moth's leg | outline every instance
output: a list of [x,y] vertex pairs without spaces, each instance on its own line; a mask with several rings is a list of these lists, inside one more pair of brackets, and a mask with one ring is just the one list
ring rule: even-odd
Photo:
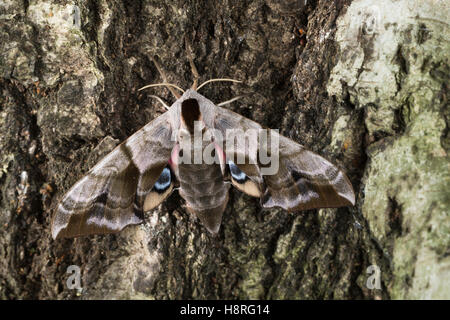
[[196,67],[193,59],[192,48],[186,36],[185,39],[185,45],[187,53],[187,56],[190,64],[192,75],[193,73],[194,80],[193,84],[191,88],[193,90],[197,90],[197,86],[199,77],[199,75],[198,71]]
[[[165,73],[160,66],[154,57],[152,57],[152,60],[161,76],[165,84],[168,84],[167,77]],[[175,97],[177,99],[178,99],[182,96],[179,93],[174,90],[171,86],[167,86],[168,88]],[[173,85],[171,85],[174,87],[177,87]]]
[[159,97],[155,95],[150,95],[150,97],[157,99],[165,108],[167,111],[169,108],[169,106]]
[[216,79],[211,79],[204,82],[197,88],[197,91],[202,87],[207,84],[213,82],[229,82],[242,83],[242,81],[234,79],[224,78],[214,78]]
[[240,96],[238,96],[229,100],[222,102],[218,104],[216,105],[220,107],[221,107],[225,105],[229,104],[245,96],[242,95]]
[[177,86],[173,84],[167,83],[156,83],[158,84],[153,84],[147,85],[137,90],[140,91],[147,88],[160,86],[164,86],[169,88],[170,89],[172,87],[177,89],[184,93],[184,90]]

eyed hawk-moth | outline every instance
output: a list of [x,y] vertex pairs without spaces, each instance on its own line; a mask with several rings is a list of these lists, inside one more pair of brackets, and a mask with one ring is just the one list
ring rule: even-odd
[[[280,207],[288,211],[298,211],[316,208],[350,206],[355,204],[355,195],[351,184],[345,173],[328,161],[297,143],[271,130],[270,140],[278,141],[277,148],[265,147],[265,151],[277,161],[277,171],[270,174],[263,173],[268,163],[262,163],[259,153],[263,147],[258,135],[246,135],[246,143],[227,144],[227,131],[238,129],[242,132],[263,130],[259,124],[236,113],[216,105],[193,89],[189,89],[171,105],[166,112],[146,125],[117,147],[99,162],[64,195],[57,208],[52,223],[53,239],[86,235],[115,233],[130,225],[144,222],[144,213],[156,207],[176,189],[184,200],[188,211],[196,215],[209,232],[216,234],[219,230],[228,199],[230,185],[251,196],[259,198],[263,208]],[[187,162],[185,158],[195,158],[195,152],[204,153],[207,148],[215,161],[202,160]],[[199,144],[192,140],[198,130],[202,136]]]

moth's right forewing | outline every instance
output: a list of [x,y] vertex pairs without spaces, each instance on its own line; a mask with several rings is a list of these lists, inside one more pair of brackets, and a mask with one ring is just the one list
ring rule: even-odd
[[292,211],[305,210],[317,208],[327,208],[347,206],[352,206],[355,202],[355,196],[351,183],[343,171],[319,155],[306,149],[302,146],[291,140],[280,135],[279,140],[279,168],[277,173],[272,175],[266,175],[264,178],[267,188],[262,200],[264,207],[281,207],[287,210]]
[[[290,211],[298,211],[319,208],[350,206],[355,204],[355,196],[351,183],[343,171],[319,155],[308,150],[299,144],[272,131],[267,136],[278,142],[278,147],[272,150],[271,143],[266,146],[254,137],[250,139],[250,145],[257,146],[258,164],[250,163],[242,164],[232,160],[261,190],[261,202],[265,208],[280,207]],[[227,130],[240,130],[245,132],[250,129],[255,130],[262,129],[260,125],[253,121],[224,108],[217,107],[214,125],[225,137]],[[243,156],[248,160],[254,160],[255,154],[242,143],[235,148],[225,148],[226,159],[235,159],[239,156]],[[261,150],[262,146],[267,149],[273,161],[277,161],[274,172],[266,173],[267,166],[261,162],[260,154],[267,154]],[[247,192],[251,195],[258,192]],[[242,190],[242,186],[236,186]]]

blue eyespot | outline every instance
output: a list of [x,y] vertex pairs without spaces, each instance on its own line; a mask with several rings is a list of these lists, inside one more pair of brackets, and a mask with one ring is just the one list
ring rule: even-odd
[[235,163],[229,160],[228,163],[230,170],[231,175],[233,179],[237,181],[239,183],[244,183],[247,178],[246,174],[239,169]]
[[167,168],[164,168],[161,174],[158,179],[154,185],[154,190],[160,193],[164,192],[165,191],[170,187],[171,183],[171,173],[170,169],[166,167]]

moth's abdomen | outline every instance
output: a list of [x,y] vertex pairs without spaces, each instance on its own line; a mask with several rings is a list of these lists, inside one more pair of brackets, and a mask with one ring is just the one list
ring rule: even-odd
[[224,182],[220,166],[217,164],[208,165],[204,164],[188,164],[190,165],[179,164],[179,176],[180,188],[179,193],[193,209],[204,209],[214,207],[216,207],[225,201],[227,192],[229,188],[229,184]]
[[212,233],[217,233],[221,224],[222,214],[226,207],[228,199],[228,191],[231,184],[224,182],[220,165],[216,164],[179,164],[178,171],[178,177],[180,185],[179,194],[185,199],[188,209],[198,217],[206,228]]

